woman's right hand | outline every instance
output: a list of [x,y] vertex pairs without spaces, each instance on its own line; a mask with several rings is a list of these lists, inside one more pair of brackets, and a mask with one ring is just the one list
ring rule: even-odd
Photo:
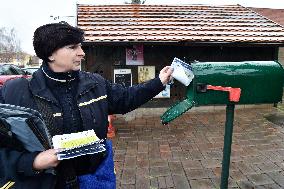
[[56,167],[60,162],[57,157],[57,150],[53,149],[50,149],[39,153],[35,158],[33,164],[33,169],[37,171],[38,171],[50,168]]

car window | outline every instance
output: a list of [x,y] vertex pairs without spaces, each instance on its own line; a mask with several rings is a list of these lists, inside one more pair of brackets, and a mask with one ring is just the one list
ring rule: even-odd
[[9,65],[4,65],[0,66],[0,74],[3,75],[11,75],[12,73],[9,69]]
[[16,75],[24,75],[25,73],[21,68],[11,65],[10,69],[13,74]]
[[23,70],[27,72],[31,75],[40,68],[35,68],[37,67],[33,68],[24,68]]
[[22,70],[20,69],[22,68],[19,68],[13,65],[1,65],[0,68],[0,75],[23,75],[26,73]]

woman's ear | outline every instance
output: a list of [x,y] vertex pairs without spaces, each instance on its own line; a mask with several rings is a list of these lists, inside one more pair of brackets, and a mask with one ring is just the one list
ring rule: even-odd
[[53,56],[49,56],[48,58],[49,62],[53,62],[55,60]]

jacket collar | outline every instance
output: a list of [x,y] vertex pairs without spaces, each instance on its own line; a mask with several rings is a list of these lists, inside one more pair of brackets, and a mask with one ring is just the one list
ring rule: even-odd
[[58,102],[57,100],[52,93],[48,87],[47,87],[45,79],[45,76],[41,68],[34,73],[30,82],[29,83],[30,89],[33,95],[38,97],[43,98],[56,104],[58,104]]
[[64,83],[69,82],[76,79],[78,76],[79,71],[61,72],[55,72],[50,69],[47,63],[44,63],[41,67],[41,68],[47,79],[48,80],[52,82],[53,82],[53,84],[59,83]]
[[[42,70],[43,69],[39,69],[34,73],[29,85],[30,85],[30,87],[32,94],[41,98],[43,98],[56,104],[59,104],[57,100],[52,93],[48,87],[47,87],[45,79],[45,76]],[[98,83],[95,77],[91,77],[90,74],[85,73],[87,72],[81,72],[80,70],[79,75],[79,84],[78,86],[76,98],[78,98],[78,96],[82,95],[90,90],[96,86],[97,86]]]

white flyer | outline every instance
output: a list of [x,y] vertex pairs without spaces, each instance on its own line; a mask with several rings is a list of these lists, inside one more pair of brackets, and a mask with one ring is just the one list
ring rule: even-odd
[[105,151],[104,145],[103,142],[105,140],[100,140],[97,136],[94,130],[90,130],[86,131],[75,133],[59,135],[55,135],[52,139],[53,144],[54,148],[58,150],[57,156],[59,160],[68,159],[88,154],[92,154],[101,152]]
[[192,70],[192,66],[179,59],[175,57],[173,61],[172,62],[171,66],[174,70],[172,74],[173,78],[174,78],[186,86],[188,86],[191,82],[194,77],[193,71]]

